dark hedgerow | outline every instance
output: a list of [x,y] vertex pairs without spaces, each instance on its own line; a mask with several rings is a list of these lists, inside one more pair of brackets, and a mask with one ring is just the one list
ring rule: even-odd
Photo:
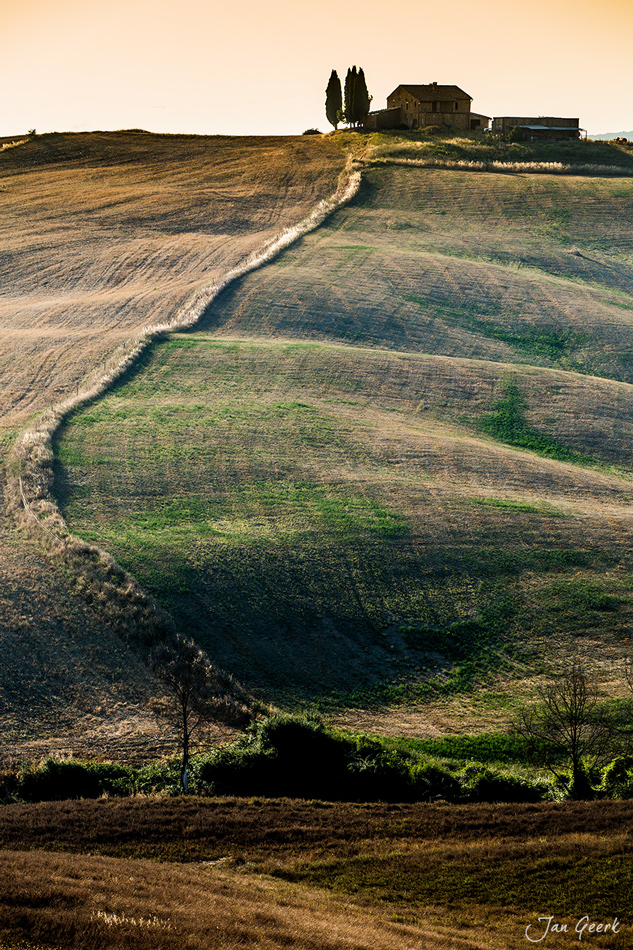
[[75,760],[63,760],[48,758],[43,764],[33,767],[28,767],[20,773],[15,784],[14,796],[27,802],[52,801],[86,798],[97,798],[103,795],[114,796],[130,795],[135,789],[135,769],[115,763],[80,762]]
[[55,801],[71,799],[100,797],[99,779],[81,763],[71,760],[57,760],[49,757],[41,766],[27,769],[21,774],[18,789],[19,796],[26,801],[32,802],[41,801]]
[[[439,763],[417,750],[393,748],[375,738],[331,731],[315,716],[274,715],[253,724],[234,741],[192,761],[191,791],[198,795],[309,799],[345,802],[534,802],[552,797],[551,785],[508,774],[480,761]],[[166,759],[135,768],[109,762],[90,762],[49,758],[40,765],[0,774],[0,802],[31,802],[130,796],[136,794],[176,796],[181,792],[177,759]],[[603,782],[605,793],[622,794],[624,769],[614,767]]]
[[274,797],[318,798],[335,801],[383,801],[387,802],[428,801],[540,801],[548,796],[549,786],[508,775],[480,766],[471,766],[460,772],[429,762],[419,761],[408,751],[387,749],[380,741],[361,736],[354,736],[331,733],[318,719],[310,717],[274,716],[252,726],[236,741],[214,752],[201,763],[197,772],[197,788],[207,793],[225,795],[260,795]]
[[547,793],[548,787],[545,783],[531,781],[512,775],[502,774],[485,767],[473,765],[466,768],[463,773],[462,800],[469,802],[478,802],[535,803],[544,799]]

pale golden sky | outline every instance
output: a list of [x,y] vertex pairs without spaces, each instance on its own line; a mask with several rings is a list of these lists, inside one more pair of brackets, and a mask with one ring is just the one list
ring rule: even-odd
[[576,115],[590,132],[633,130],[633,0],[453,0],[449,3],[320,0],[318,5],[281,0],[242,0],[220,4],[207,0],[0,0],[0,135],[20,134],[33,127],[42,132],[141,127],[157,131],[246,134],[298,133],[311,126],[329,130],[324,114],[324,90],[332,67],[343,77],[348,65],[363,65],[375,108],[384,107],[386,96],[400,83],[457,83],[473,97],[473,109],[489,115]]

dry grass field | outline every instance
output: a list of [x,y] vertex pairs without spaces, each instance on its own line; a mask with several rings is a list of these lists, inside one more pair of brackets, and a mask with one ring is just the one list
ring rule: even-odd
[[630,380],[633,322],[633,193],[630,180],[605,177],[495,174],[426,168],[386,167],[366,171],[361,194],[326,226],[287,252],[273,267],[262,270],[228,292],[210,311],[204,327],[233,337],[236,333],[344,340],[350,343],[498,361],[517,361]]
[[[0,256],[0,451],[3,463],[11,443],[33,414],[72,392],[95,367],[102,365],[146,324],[170,317],[197,288],[206,285],[308,213],[317,201],[333,193],[345,158],[340,145],[329,140],[162,136],[141,133],[96,133],[38,136],[0,154],[0,210],[4,243]],[[2,632],[2,750],[37,757],[41,749],[73,750],[78,736],[87,752],[105,746],[115,755],[120,744],[146,753],[164,748],[155,723],[146,710],[153,687],[146,673],[94,609],[72,593],[72,584],[24,535],[15,533],[0,508],[0,628]]]
[[565,948],[578,938],[573,928],[586,914],[592,923],[621,921],[618,935],[583,934],[583,946],[623,950],[630,945],[631,878],[630,832],[633,819],[630,803],[511,806],[351,805],[272,800],[145,799],[141,801],[56,803],[4,808],[0,817],[0,937],[3,947],[121,948],[234,947],[395,950],[422,947],[434,950],[513,950],[525,946],[525,927],[540,935],[537,916],[552,915],[572,933],[550,936],[548,945]]

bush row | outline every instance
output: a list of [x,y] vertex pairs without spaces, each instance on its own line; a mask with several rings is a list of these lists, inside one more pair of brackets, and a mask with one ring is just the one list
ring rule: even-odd
[[[388,750],[378,741],[361,736],[342,735],[329,731],[318,720],[307,717],[273,716],[255,724],[233,742],[192,762],[190,788],[196,794],[303,798],[345,801],[535,802],[562,796],[565,788],[539,780],[529,780],[476,762],[450,768],[430,760],[420,759],[405,751]],[[43,764],[0,775],[0,800],[30,802],[157,793],[177,795],[180,790],[179,760],[174,759],[135,768],[118,764],[47,759]],[[633,756],[619,756],[599,776],[595,794],[606,798],[633,798]]]

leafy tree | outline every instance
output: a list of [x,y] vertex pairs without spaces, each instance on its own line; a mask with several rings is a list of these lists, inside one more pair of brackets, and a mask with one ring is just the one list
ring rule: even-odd
[[342,95],[341,83],[336,70],[332,70],[328,83],[326,91],[326,98],[325,109],[328,122],[336,129],[341,116],[343,102]]
[[[567,785],[570,797],[575,799],[592,798],[594,793],[586,773],[586,764],[605,751],[607,740],[610,736],[610,729],[598,702],[597,686],[579,660],[574,660],[569,668],[553,682],[538,689],[538,702],[521,710],[516,727],[519,733],[528,739],[545,764],[561,783]],[[562,756],[569,762],[571,778],[570,783],[560,772],[557,765]]]
[[364,72],[360,67],[356,79],[356,87],[354,103],[356,117],[356,121],[362,123],[369,113],[371,104],[372,97],[368,93]]
[[355,102],[357,87],[357,70],[355,65],[349,68],[346,75],[344,91],[344,108],[345,118],[348,124],[352,125],[356,123],[356,106]]
[[163,644],[154,651],[151,658],[151,666],[154,673],[167,689],[168,695],[161,709],[163,715],[177,733],[182,757],[181,768],[181,782],[184,793],[188,794],[188,772],[192,740],[205,724],[213,720],[240,726],[247,724],[251,718],[243,696],[234,682],[213,667],[206,656],[191,640],[179,639],[171,643]]

